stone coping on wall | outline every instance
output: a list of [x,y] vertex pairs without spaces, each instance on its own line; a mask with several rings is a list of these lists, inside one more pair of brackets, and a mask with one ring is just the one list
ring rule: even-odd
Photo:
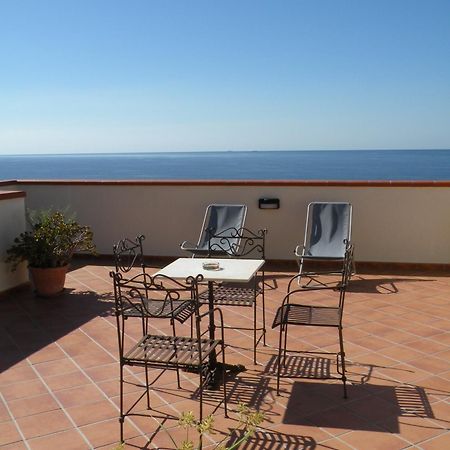
[[30,185],[80,185],[84,186],[95,185],[146,186],[267,186],[290,187],[302,186],[345,187],[446,187],[450,187],[450,180],[36,180],[28,179],[26,180],[16,180],[0,182],[0,185],[9,185],[13,184]]
[[23,191],[4,191],[0,190],[0,201],[5,200],[7,200],[17,198],[22,198],[26,197],[26,193]]

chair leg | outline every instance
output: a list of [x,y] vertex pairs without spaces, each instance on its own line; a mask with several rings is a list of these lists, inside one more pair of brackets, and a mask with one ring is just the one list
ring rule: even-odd
[[[177,365],[176,371],[177,381],[177,385],[179,389],[181,389],[180,378],[179,369]],[[176,332],[175,323],[173,319],[171,319],[171,323],[172,327],[173,337],[177,336],[176,335]],[[191,328],[191,332],[192,334],[192,330]]]
[[298,260],[299,266],[299,272],[298,279],[297,281],[299,286],[301,286],[301,282],[303,267],[304,261],[302,257],[301,257],[299,261]]
[[223,342],[222,343],[222,377],[223,381],[224,401],[224,412],[225,418],[228,418],[227,395],[226,380],[226,372],[225,367],[226,369],[225,352],[225,346]]
[[265,311],[265,299],[264,290],[264,286],[263,284],[262,299],[262,313],[263,331],[263,345],[266,346],[266,330]]
[[287,344],[287,336],[288,324],[286,323],[287,324],[282,324],[281,326],[284,330],[284,339],[283,356],[283,367],[285,367],[286,362]]
[[283,324],[280,324],[279,341],[277,364],[277,386],[276,390],[278,397],[280,394],[280,385],[281,365],[282,343],[283,340],[282,335],[283,328]]
[[120,388],[119,386],[120,394],[120,414],[119,418],[120,428],[120,443],[123,444],[124,442],[124,420],[125,418],[123,414],[123,367],[121,363],[120,366]]
[[339,331],[340,349],[340,355],[342,370],[342,377],[344,392],[344,397],[346,400],[347,396],[346,375],[345,358],[345,355],[343,339],[342,327],[339,327]]
[[149,383],[148,366],[149,365],[145,364],[145,370],[146,388],[147,407],[150,411],[151,407],[150,402]]
[[[201,363],[200,361],[199,372],[199,388],[200,392],[199,411],[199,423],[201,423],[203,419],[203,368]],[[202,450],[202,434],[200,434],[199,437],[199,445],[197,449]]]
[[253,357],[253,361],[256,366],[257,363],[256,357],[257,351],[256,352],[257,341],[257,324],[256,305],[256,299],[253,303],[253,325],[254,323],[253,330],[254,340]]

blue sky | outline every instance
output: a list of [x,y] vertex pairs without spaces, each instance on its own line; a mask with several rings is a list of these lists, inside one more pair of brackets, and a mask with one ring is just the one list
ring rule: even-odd
[[158,151],[431,148],[450,148],[450,0],[204,0],[0,0],[0,154],[36,153]]

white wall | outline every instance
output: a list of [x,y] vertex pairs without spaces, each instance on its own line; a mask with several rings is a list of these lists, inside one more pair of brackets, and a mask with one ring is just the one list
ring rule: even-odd
[[[188,182],[184,185],[151,183],[133,184],[80,183],[76,184],[27,184],[17,185],[27,192],[27,206],[33,209],[52,206],[62,208],[69,206],[76,214],[81,223],[92,226],[99,253],[111,254],[113,243],[125,236],[133,237],[141,232],[146,236],[145,251],[147,255],[170,256],[182,255],[178,245],[184,240],[197,240],[206,206],[211,203],[246,203],[249,208],[247,227],[256,229],[264,227],[269,230],[267,238],[267,259],[292,259],[294,246],[303,240],[305,217],[307,204],[312,201],[350,201],[353,205],[353,241],[356,247],[355,253],[356,261],[449,264],[450,257],[450,187],[393,187],[388,184],[381,186],[322,186],[286,184],[282,185],[265,184],[257,185],[196,185]],[[275,197],[280,199],[281,206],[279,210],[258,210],[259,197]]]
[[26,267],[26,263],[21,264],[14,273],[11,270],[11,265],[5,263],[6,251],[13,243],[14,238],[25,230],[25,201],[24,197],[9,198],[8,193],[0,191],[0,292],[13,288],[28,281],[28,272]]

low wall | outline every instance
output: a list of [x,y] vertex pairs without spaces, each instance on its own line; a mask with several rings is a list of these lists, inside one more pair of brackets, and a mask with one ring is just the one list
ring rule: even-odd
[[[356,247],[355,256],[357,261],[401,263],[450,264],[450,182],[350,182],[278,181],[216,181],[210,182],[194,181],[131,181],[20,181],[15,186],[27,192],[26,202],[28,208],[68,207],[75,212],[80,222],[92,226],[99,253],[111,254],[113,243],[125,236],[133,237],[141,233],[146,236],[145,254],[159,256],[182,256],[179,245],[183,240],[197,241],[206,205],[213,203],[245,203],[249,207],[247,223],[248,228],[267,228],[267,259],[293,259],[293,248],[303,240],[307,204],[312,201],[347,201],[353,203],[353,241]],[[280,209],[264,210],[258,208],[258,199],[263,197],[280,198]]]
[[16,191],[0,190],[0,293],[7,291],[25,283],[28,281],[28,272],[26,267],[26,263],[21,264],[13,273],[10,265],[5,263],[6,253],[7,249],[11,246],[15,237],[21,232],[25,230],[25,192]]

